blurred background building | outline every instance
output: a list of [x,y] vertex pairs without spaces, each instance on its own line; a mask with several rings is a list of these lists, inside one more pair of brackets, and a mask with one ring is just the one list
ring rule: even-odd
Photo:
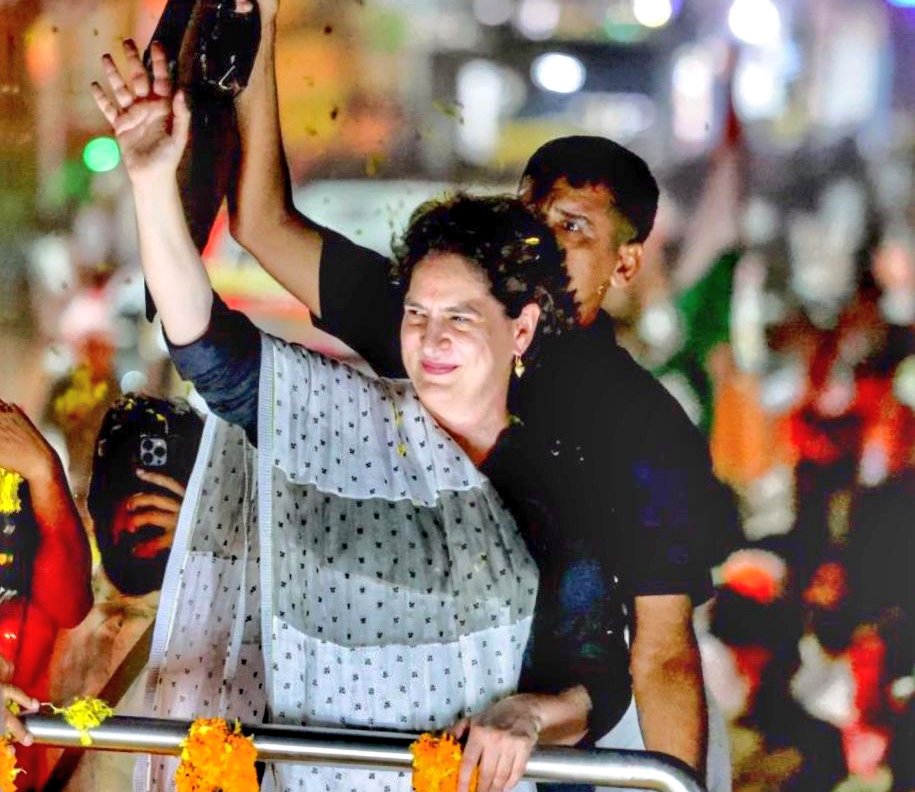
[[[743,536],[732,539],[716,575],[721,594],[714,610],[703,614],[703,648],[714,688],[731,717],[737,790],[911,790],[913,733],[915,418],[915,1],[895,0],[282,0],[278,49],[280,104],[297,205],[309,216],[383,252],[419,202],[455,187],[513,191],[526,157],[550,137],[576,133],[607,135],[642,153],[662,182],[662,206],[644,272],[627,292],[608,303],[624,343],[660,377],[709,436],[718,474],[732,487],[743,516]],[[0,397],[20,402],[57,437],[78,496],[85,488],[86,452],[104,407],[121,391],[180,392],[156,326],[145,323],[131,203],[117,149],[87,89],[100,74],[99,57],[129,35],[145,45],[163,8],[163,0],[0,0],[0,349],[6,362]],[[306,312],[233,243],[220,217],[204,256],[221,293],[271,331],[344,353],[310,327]]]

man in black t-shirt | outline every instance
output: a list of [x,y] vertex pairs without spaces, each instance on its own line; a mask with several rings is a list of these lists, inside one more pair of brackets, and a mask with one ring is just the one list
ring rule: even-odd
[[[636,737],[622,747],[642,747],[672,754],[702,773],[706,767],[708,721],[699,655],[692,627],[692,609],[711,595],[707,547],[732,514],[712,473],[706,443],[672,397],[616,343],[611,319],[599,309],[609,288],[624,288],[641,268],[644,241],[653,225],[659,190],[646,164],[629,150],[602,138],[576,137],[552,141],[532,156],[521,182],[521,196],[543,214],[563,247],[578,307],[579,329],[547,340],[513,387],[513,409],[525,424],[524,447],[506,470],[493,463],[487,473],[518,509],[545,531],[557,531],[569,550],[550,592],[555,607],[573,613],[580,605],[582,620],[553,626],[572,630],[569,640],[595,640],[595,656],[606,662],[621,646],[622,662],[608,662],[608,689],[600,694],[628,703],[631,684],[638,721],[631,706],[622,720],[635,725]],[[401,297],[390,281],[386,259],[305,218],[294,209],[279,128],[274,69],[275,3],[260,2],[263,40],[249,85],[236,102],[242,146],[241,172],[231,218],[232,233],[274,277],[309,307],[318,324],[351,345],[382,375],[402,376],[398,331],[402,312]],[[710,790],[728,789],[726,749],[708,768]],[[575,670],[563,669],[561,659],[542,658],[531,667],[564,680]],[[615,724],[591,724],[594,740]]]

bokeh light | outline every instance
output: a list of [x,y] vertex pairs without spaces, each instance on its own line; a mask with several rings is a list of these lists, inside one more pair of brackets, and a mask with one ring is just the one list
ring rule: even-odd
[[504,24],[510,21],[514,10],[513,3],[509,0],[474,0],[473,8],[476,18],[481,24],[489,26],[496,26]]
[[734,0],[729,12],[728,20],[731,31],[737,38],[746,43],[754,45],[762,45],[771,44],[778,41],[781,31],[781,20],[778,9],[770,0]]
[[519,31],[528,39],[538,41],[550,38],[554,33],[560,22],[561,10],[560,4],[554,0],[522,0],[517,13],[516,24]]
[[566,54],[551,52],[538,57],[533,63],[531,69],[531,75],[534,82],[538,87],[551,92],[566,94],[573,93],[581,89],[586,79],[586,70],[584,64],[577,58]]
[[667,24],[671,19],[673,15],[673,6],[671,0],[633,0],[633,14],[638,22],[648,28],[660,28]]
[[91,139],[83,149],[83,161],[86,167],[93,173],[102,173],[110,171],[117,167],[120,162],[120,150],[117,143],[113,138],[106,136]]

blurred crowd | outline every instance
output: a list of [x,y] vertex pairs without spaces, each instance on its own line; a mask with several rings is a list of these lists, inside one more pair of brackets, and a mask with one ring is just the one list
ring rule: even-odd
[[834,320],[818,325],[799,307],[767,330],[769,364],[756,374],[734,370],[732,361],[715,363],[726,370],[724,380],[714,371],[713,447],[719,474],[735,488],[744,518],[744,536],[719,569],[719,593],[710,616],[704,651],[716,695],[732,717],[737,779],[765,778],[750,788],[834,789],[851,774],[871,788],[909,790],[915,783],[909,746],[913,745],[913,665],[915,661],[915,627],[912,620],[915,586],[910,570],[914,550],[910,506],[915,492],[915,425],[912,396],[915,343],[912,304],[915,288],[910,247],[897,240],[885,240],[861,249],[853,292],[839,306]]

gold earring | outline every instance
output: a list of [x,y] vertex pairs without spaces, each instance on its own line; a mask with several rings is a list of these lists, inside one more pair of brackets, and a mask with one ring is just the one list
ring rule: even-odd
[[520,355],[516,355],[514,359],[514,372],[516,377],[520,379],[523,375],[525,371],[525,366],[523,361]]

